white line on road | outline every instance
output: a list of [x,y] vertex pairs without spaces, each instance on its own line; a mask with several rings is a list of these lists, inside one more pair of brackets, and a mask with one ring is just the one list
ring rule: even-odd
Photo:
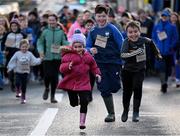
[[30,135],[31,136],[45,136],[46,133],[48,129],[51,125],[58,111],[58,108],[48,108],[44,113],[35,129],[34,129]]

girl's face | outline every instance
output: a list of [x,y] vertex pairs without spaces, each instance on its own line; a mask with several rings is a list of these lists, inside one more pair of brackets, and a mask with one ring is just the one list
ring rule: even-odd
[[78,54],[82,54],[83,50],[84,50],[83,45],[82,43],[76,42],[73,44],[73,49],[77,51]]
[[26,44],[22,44],[20,47],[20,50],[24,53],[28,51],[28,47],[30,47]]
[[49,23],[50,27],[55,28],[57,25],[57,21],[55,17],[53,16],[49,16],[48,21],[48,25]]
[[83,19],[83,15],[81,13],[79,16],[78,14],[77,21],[80,25],[83,25],[84,21]]
[[134,42],[137,41],[140,36],[140,30],[136,27],[128,27],[127,29],[127,33],[128,39]]
[[18,28],[17,24],[13,23],[11,25],[11,29],[13,32],[17,32]]
[[100,13],[96,13],[95,17],[97,24],[101,27],[105,26],[107,22],[108,17],[106,13],[104,12]]

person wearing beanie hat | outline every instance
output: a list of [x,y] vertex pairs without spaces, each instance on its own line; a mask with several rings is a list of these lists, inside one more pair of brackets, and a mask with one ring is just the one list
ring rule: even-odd
[[73,46],[73,43],[78,42],[83,44],[83,47],[85,47],[86,43],[86,39],[85,35],[80,32],[79,34],[78,30],[76,30],[74,35],[72,37],[72,42],[71,40]]
[[70,105],[73,107],[80,105],[80,122],[79,127],[80,129],[84,129],[86,128],[85,123],[86,119],[87,109],[89,101],[89,96],[92,89],[90,82],[90,78],[89,74],[90,70],[97,79],[97,83],[101,81],[100,71],[94,59],[89,52],[88,52],[84,49],[85,41],[84,35],[80,33],[74,33],[72,37],[72,46],[65,46],[60,48],[62,56],[62,59],[61,64],[59,69],[60,71],[63,75],[63,79],[59,81],[58,88],[67,91],[69,97]]
[[[28,36],[22,32],[21,33],[20,26],[18,19],[12,19],[10,23],[10,30],[4,37],[2,41],[2,46],[5,50],[6,58],[6,67],[11,58],[15,53],[15,52],[19,50],[20,41],[23,39],[24,39]],[[8,75],[11,85],[11,89],[13,92],[17,90],[15,86],[14,73],[15,72],[11,71],[6,75]]]

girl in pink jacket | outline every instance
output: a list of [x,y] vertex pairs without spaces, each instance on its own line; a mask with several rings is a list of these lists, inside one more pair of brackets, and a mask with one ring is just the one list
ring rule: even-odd
[[59,82],[58,87],[60,89],[67,91],[69,97],[70,105],[73,107],[78,106],[80,103],[80,129],[84,129],[86,128],[85,124],[87,109],[88,104],[88,100],[90,93],[91,89],[89,73],[91,71],[97,78],[98,82],[102,81],[101,80],[100,71],[93,57],[84,49],[85,43],[86,40],[84,35],[81,33],[75,33],[72,38],[72,46],[61,47],[62,58],[62,62],[59,69],[63,76],[63,79]]

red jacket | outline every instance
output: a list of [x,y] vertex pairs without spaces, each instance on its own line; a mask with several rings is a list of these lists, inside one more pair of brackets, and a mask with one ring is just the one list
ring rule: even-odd
[[[60,71],[63,75],[63,79],[59,82],[58,87],[59,89],[77,91],[90,91],[91,89],[90,81],[89,72],[92,72],[94,75],[99,74],[100,76],[100,71],[94,59],[88,52],[84,50],[83,53],[83,55],[81,56],[75,51],[70,47],[68,48],[71,50],[67,51],[66,49],[66,51],[62,53],[62,61],[59,69]],[[72,67],[70,71],[69,67],[69,63],[72,62]]]

